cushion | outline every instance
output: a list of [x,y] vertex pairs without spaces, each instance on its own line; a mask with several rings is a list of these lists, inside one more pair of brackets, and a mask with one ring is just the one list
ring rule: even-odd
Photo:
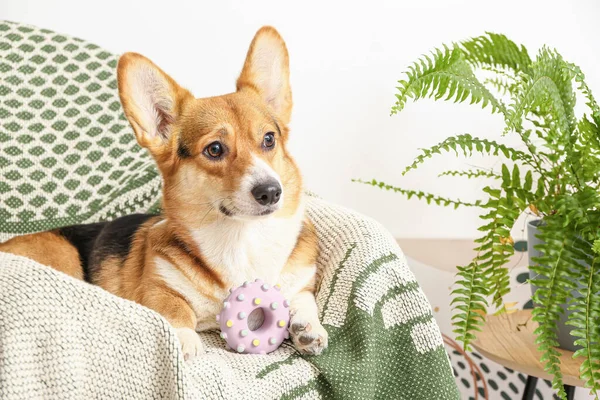
[[160,197],[160,178],[149,154],[139,146],[120,106],[115,70],[118,57],[91,43],[47,30],[0,20],[0,242],[16,235],[51,229],[55,227],[110,219],[130,213],[148,210]]

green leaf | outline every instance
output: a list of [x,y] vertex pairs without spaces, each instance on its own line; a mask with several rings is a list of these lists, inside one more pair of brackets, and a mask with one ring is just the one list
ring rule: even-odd
[[528,72],[531,64],[531,60],[525,47],[519,46],[505,36],[500,34],[488,32],[486,34],[460,43],[460,46],[463,50],[467,61],[475,67],[482,67],[486,66],[511,70],[515,73]]
[[466,60],[464,52],[457,46],[450,48],[445,45],[443,49],[435,49],[430,56],[426,55],[413,64],[406,73],[408,79],[399,81],[398,94],[396,94],[397,101],[392,108],[392,115],[402,110],[409,98],[416,100],[427,97],[433,97],[437,100],[442,99],[457,102],[463,102],[470,98],[470,104],[481,104],[484,108],[489,104],[494,112],[498,111],[505,112],[505,105],[493,96],[483,83],[478,80],[472,68]]
[[468,157],[474,151],[486,155],[492,155],[497,156],[501,154],[508,159],[525,163],[531,165],[535,165],[535,161],[530,155],[523,152],[491,140],[478,138],[474,137],[469,134],[462,134],[456,136],[450,137],[436,145],[426,149],[422,149],[422,153],[414,160],[412,164],[406,167],[403,172],[403,175],[409,171],[416,168],[428,159],[432,158],[434,154],[439,154],[453,150],[458,154],[459,152]]
[[351,181],[373,186],[389,191],[390,190],[404,195],[409,199],[414,196],[419,199],[423,199],[429,203],[427,204],[434,203],[441,206],[452,206],[456,208],[460,206],[471,207],[476,207],[480,205],[480,201],[478,200],[473,203],[469,202],[464,202],[459,199],[451,199],[428,193],[421,191],[417,191],[396,187],[374,179],[370,181],[364,181],[360,179],[354,179]]

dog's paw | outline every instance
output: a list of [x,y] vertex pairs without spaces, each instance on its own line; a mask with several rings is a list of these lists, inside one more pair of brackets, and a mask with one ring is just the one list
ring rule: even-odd
[[317,319],[309,321],[309,319],[300,317],[300,315],[296,314],[291,319],[289,328],[290,336],[296,349],[303,354],[314,355],[319,355],[328,346],[328,333]]
[[176,332],[180,342],[184,356],[184,360],[188,361],[193,359],[198,356],[204,353],[204,347],[201,341],[199,336],[193,329],[187,328],[176,328]]

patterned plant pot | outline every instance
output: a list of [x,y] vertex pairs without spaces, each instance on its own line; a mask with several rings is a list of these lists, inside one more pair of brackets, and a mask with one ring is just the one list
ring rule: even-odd
[[[575,351],[582,347],[574,344],[576,337],[571,335],[571,331],[576,328],[566,324],[567,321],[572,312],[567,309],[568,305],[568,300],[567,303],[560,306],[564,312],[560,314],[557,326],[559,347],[564,350]],[[536,249],[537,246],[544,243],[542,240],[537,237],[539,230],[539,226],[543,223],[541,219],[528,222],[527,226],[528,242],[528,255],[529,265],[537,265],[533,258],[541,257],[544,253]],[[571,298],[577,298],[582,296],[579,290],[571,290]],[[541,276],[529,269],[529,275],[530,279],[537,279]],[[531,292],[533,297],[537,289],[537,286],[531,284]],[[533,301],[534,307],[540,306]]]

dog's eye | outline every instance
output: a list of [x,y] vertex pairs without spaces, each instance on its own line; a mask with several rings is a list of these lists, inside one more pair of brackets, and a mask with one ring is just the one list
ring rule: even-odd
[[273,132],[269,132],[265,134],[263,141],[263,147],[268,148],[272,148],[275,144],[275,135]]
[[224,152],[224,146],[219,142],[214,142],[210,144],[204,149],[204,154],[209,157],[215,159],[220,159]]

